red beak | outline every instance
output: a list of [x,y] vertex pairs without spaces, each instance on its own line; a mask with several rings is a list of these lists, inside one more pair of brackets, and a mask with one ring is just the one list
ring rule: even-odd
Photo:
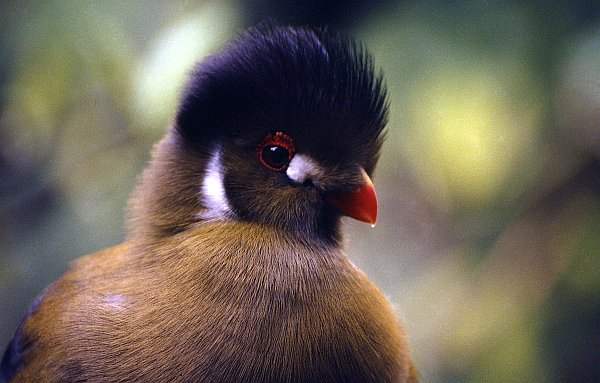
[[363,183],[357,190],[350,192],[331,193],[327,201],[340,210],[342,214],[373,225],[375,224],[377,217],[377,199],[374,186],[370,178],[362,168]]

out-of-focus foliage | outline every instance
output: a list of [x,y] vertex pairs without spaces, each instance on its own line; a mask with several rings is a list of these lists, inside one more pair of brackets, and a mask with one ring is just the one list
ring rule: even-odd
[[347,223],[349,256],[388,294],[405,324],[419,369],[426,382],[600,382],[600,109],[600,6],[592,2],[366,1],[132,1],[12,1],[0,3],[0,347],[6,344],[32,297],[63,272],[71,259],[123,240],[125,203],[152,146],[173,119],[179,91],[192,64],[217,49],[246,26],[268,17],[286,22],[327,24],[345,29],[365,41],[388,80],[391,112],[388,136],[375,180],[382,205],[380,223],[374,231],[354,222]]

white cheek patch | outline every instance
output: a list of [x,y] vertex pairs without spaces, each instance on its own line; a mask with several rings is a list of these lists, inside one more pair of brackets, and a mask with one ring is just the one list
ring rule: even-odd
[[303,183],[307,180],[311,179],[314,183],[318,183],[315,181],[321,176],[323,172],[315,160],[308,156],[303,154],[296,154],[292,159],[288,166],[286,173],[289,178],[293,181],[297,183]]
[[216,148],[211,155],[206,167],[205,174],[202,184],[201,189],[202,200],[205,210],[198,215],[202,219],[225,219],[232,216],[232,211],[225,192],[223,177],[223,172],[221,160],[221,148]]

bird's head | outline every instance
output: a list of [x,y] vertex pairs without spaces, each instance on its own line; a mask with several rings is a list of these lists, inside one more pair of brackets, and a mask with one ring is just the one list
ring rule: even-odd
[[193,71],[183,95],[173,128],[156,149],[154,159],[138,191],[137,203],[157,228],[179,231],[196,222],[208,220],[238,220],[268,225],[325,239],[337,239],[340,215],[346,215],[374,225],[377,214],[377,201],[370,177],[375,167],[383,137],[387,111],[386,95],[381,76],[374,73],[372,60],[363,47],[345,37],[319,30],[299,28],[262,26],[247,31],[222,51],[201,62]]

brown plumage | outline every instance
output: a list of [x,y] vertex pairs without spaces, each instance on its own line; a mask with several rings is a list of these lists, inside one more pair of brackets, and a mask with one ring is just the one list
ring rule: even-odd
[[[368,56],[347,40],[332,34],[305,29],[263,27],[249,32],[195,71],[174,126],[155,148],[152,160],[132,198],[127,243],[78,259],[66,274],[46,290],[21,325],[2,362],[3,377],[12,382],[249,382],[260,383],[417,382],[403,331],[382,293],[348,260],[340,246],[339,216],[356,208],[326,202],[338,195],[353,195],[355,202],[370,196],[353,192],[375,165],[385,113],[380,79],[374,78]],[[257,147],[272,130],[282,130],[296,141],[293,150],[286,146],[274,148],[294,158],[307,155],[320,165],[308,175],[264,168],[256,158]],[[241,56],[245,62],[268,55],[286,75],[302,77],[298,81],[288,80],[284,86],[260,86],[260,74],[249,75],[256,68],[239,66]],[[224,194],[210,197],[211,190],[202,188],[217,168]],[[320,120],[338,126],[323,133],[300,126]],[[273,105],[280,92],[289,92],[300,98],[289,105]],[[352,111],[330,113],[338,100],[351,97]],[[235,90],[228,92],[224,67],[247,81],[234,81]],[[300,99],[320,94],[319,109]],[[339,77],[324,85],[323,79],[333,72]],[[340,131],[352,136],[340,141]],[[199,93],[217,87],[215,93]],[[215,169],[209,164],[219,158]],[[289,56],[276,57],[285,50]],[[285,162],[287,170],[296,165]]]

